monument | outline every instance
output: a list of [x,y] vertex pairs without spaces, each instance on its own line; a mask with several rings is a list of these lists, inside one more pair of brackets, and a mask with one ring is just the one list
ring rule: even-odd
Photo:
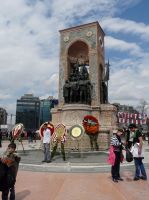
[[[77,149],[76,141],[72,138],[69,132],[70,128],[75,125],[82,125],[83,118],[87,115],[91,115],[98,119],[100,127],[100,130],[97,138],[98,148],[103,150],[108,149],[109,145],[109,139],[113,129],[117,128],[116,107],[112,105],[108,102],[108,86],[106,80],[106,68],[104,50],[104,37],[105,35],[101,27],[98,22],[92,22],[94,23],[84,24],[79,26],[68,28],[69,29],[60,30],[60,50],[59,73],[59,102],[58,106],[52,109],[52,123],[55,125],[62,123],[67,127],[67,134],[66,149]],[[90,142],[89,138],[87,134],[83,134],[83,135],[79,140],[79,148],[84,151],[90,150]]]

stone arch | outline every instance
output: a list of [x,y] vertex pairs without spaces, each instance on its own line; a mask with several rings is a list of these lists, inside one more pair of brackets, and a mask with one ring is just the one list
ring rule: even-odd
[[[89,66],[89,54],[89,50],[90,48],[88,44],[85,40],[79,40],[81,39],[73,41],[69,44],[69,45],[67,49],[66,56],[67,54],[67,70],[69,75],[71,72],[71,64],[78,62],[80,63],[78,64],[87,64],[85,65]],[[89,67],[88,66],[88,70],[89,70]]]

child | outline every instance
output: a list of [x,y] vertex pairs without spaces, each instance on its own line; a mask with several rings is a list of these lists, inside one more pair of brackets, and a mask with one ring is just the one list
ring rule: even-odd
[[3,158],[1,158],[1,162],[6,166],[6,172],[5,183],[7,186],[7,188],[2,191],[2,200],[8,200],[8,199],[9,189],[10,191],[10,200],[15,200],[15,187],[16,177],[17,173],[20,160],[20,156],[19,158],[17,155],[16,153],[15,155],[16,145],[15,143],[10,143]]

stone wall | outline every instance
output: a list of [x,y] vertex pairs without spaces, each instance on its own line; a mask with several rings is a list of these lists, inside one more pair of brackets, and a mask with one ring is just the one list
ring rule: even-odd
[[117,128],[116,119],[116,108],[113,106],[109,104],[110,105],[101,105],[101,107],[92,107],[88,105],[78,104],[73,104],[69,105],[65,105],[62,109],[57,110],[56,108],[52,109],[52,122],[55,126],[60,123],[64,124],[66,127],[68,131],[67,132],[67,141],[65,145],[66,149],[71,151],[76,150],[78,149],[78,145],[81,150],[82,151],[86,151],[91,150],[90,140],[88,135],[84,133],[82,137],[78,141],[71,138],[69,131],[70,128],[75,125],[82,125],[82,122],[85,115],[92,115],[98,119],[100,126],[100,132],[99,132],[97,141],[100,150],[105,150],[109,148],[109,144],[111,133],[112,135],[112,130]]

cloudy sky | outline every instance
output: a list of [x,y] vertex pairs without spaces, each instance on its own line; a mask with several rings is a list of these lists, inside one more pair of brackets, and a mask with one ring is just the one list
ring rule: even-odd
[[149,24],[149,11],[148,13],[149,4],[149,0],[61,0],[0,0],[0,107],[6,108],[8,114],[15,114],[16,106],[16,100],[26,93],[31,93],[42,98],[50,96],[58,97],[58,87],[59,57],[59,30],[78,25],[95,21],[99,22],[105,33],[105,48],[106,62],[109,58],[110,64],[109,99],[111,103],[116,102],[123,104],[134,105],[138,105],[141,98],[142,99],[149,101]]

